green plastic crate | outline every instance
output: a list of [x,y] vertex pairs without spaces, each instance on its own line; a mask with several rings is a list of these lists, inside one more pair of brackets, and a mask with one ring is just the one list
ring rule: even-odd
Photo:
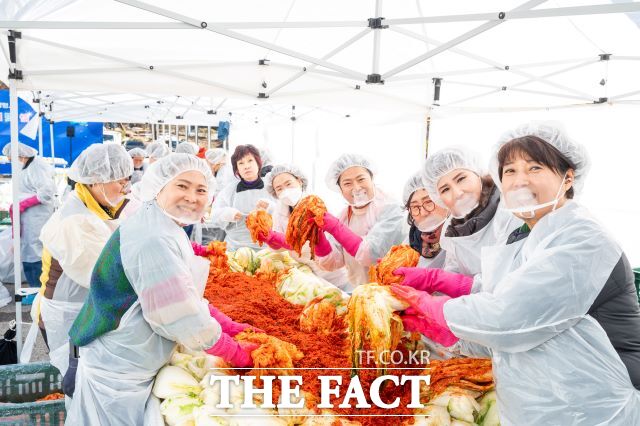
[[633,270],[635,278],[635,284],[639,302],[640,302],[640,268],[634,268]]
[[38,399],[55,392],[61,392],[62,384],[62,377],[57,369],[48,362],[39,362],[27,364],[19,364],[0,366],[0,425],[49,425],[54,426],[63,425],[66,416],[64,399],[40,402],[34,402]]

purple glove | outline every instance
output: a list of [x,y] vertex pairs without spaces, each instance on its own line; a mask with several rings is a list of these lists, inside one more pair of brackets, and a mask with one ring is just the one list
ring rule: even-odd
[[429,293],[440,292],[454,298],[470,294],[474,278],[461,274],[449,272],[439,269],[434,269],[414,267],[400,267],[393,271],[394,275],[405,277],[400,284],[411,287],[418,290],[425,291]]
[[414,289],[415,288],[399,285],[391,285],[391,290],[394,295],[410,304],[410,308],[407,309],[402,317],[404,326],[407,331],[418,331],[434,341],[448,347],[454,344],[459,340],[450,330],[444,317],[443,308],[444,304],[452,298],[445,296],[433,296],[428,293]]
[[314,251],[316,256],[323,257],[329,255],[332,251],[332,247],[330,243],[326,237],[323,231],[319,232],[319,237],[315,247],[315,251]]
[[249,367],[253,367],[253,360],[251,356],[251,352],[256,349],[259,345],[251,343],[241,344],[237,342],[226,333],[222,333],[217,342],[211,347],[205,350],[206,353],[220,357],[233,366],[237,368]]
[[281,233],[271,230],[265,239],[262,234],[259,234],[258,239],[262,242],[267,244],[271,248],[275,250],[280,250],[278,249],[284,248],[288,250],[292,250],[291,246],[286,242],[285,234]]
[[323,217],[324,223],[323,230],[331,234],[351,256],[355,257],[356,254],[362,242],[362,238],[356,234],[338,219],[334,216],[326,212]]
[[238,323],[234,321],[229,317],[210,304],[208,306],[211,317],[215,319],[220,325],[223,332],[233,337],[248,328],[252,328],[255,332],[264,332],[261,330],[244,323]]

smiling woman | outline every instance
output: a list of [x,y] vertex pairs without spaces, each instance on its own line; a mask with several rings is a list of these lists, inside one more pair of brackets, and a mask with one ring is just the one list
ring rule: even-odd
[[131,425],[144,423],[145,410],[155,375],[168,360],[177,342],[190,349],[221,357],[235,367],[246,367],[253,364],[249,352],[253,347],[243,347],[231,338],[248,326],[233,322],[202,298],[209,270],[209,261],[195,255],[191,244],[180,226],[186,222],[200,220],[210,199],[215,181],[207,163],[191,154],[172,154],[152,164],[140,183],[140,198],[145,204],[118,228],[109,240],[96,263],[88,296],[69,333],[72,343],[82,347],[79,361],[77,386],[67,419],[69,424],[98,424]]
[[274,200],[267,191],[263,180],[260,176],[262,161],[259,150],[253,145],[248,144],[237,146],[231,158],[231,163],[234,175],[241,180],[228,184],[216,197],[212,210],[212,225],[224,229],[226,233],[225,241],[229,250],[235,250],[242,247],[258,248],[258,244],[253,242],[246,226],[245,220],[249,213],[256,209],[268,210],[271,214]]

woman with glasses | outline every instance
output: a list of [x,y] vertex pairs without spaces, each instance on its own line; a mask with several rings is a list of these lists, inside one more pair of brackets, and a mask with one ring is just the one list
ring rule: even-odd
[[425,291],[438,291],[453,297],[478,291],[481,285],[479,280],[473,280],[481,271],[480,257],[483,248],[505,243],[510,233],[522,225],[523,221],[505,210],[501,204],[500,192],[491,177],[484,170],[476,154],[460,147],[450,147],[437,152],[428,158],[423,169],[422,179],[428,193],[434,203],[449,210],[450,216],[443,226],[444,232],[440,239],[440,244],[447,253],[443,270],[423,268],[400,268],[394,273],[405,276],[402,284],[415,287]]
[[51,362],[64,376],[69,364],[68,332],[88,294],[92,271],[105,244],[120,223],[118,219],[127,201],[124,196],[130,191],[130,178],[133,172],[133,160],[122,146],[114,144],[93,144],[82,152],[69,168],[68,175],[76,184],[74,190],[68,195],[60,209],[53,214],[43,227],[40,236],[43,245],[40,306],[41,319],[48,339]]
[[408,212],[407,219],[410,229],[408,238],[410,246],[420,254],[419,267],[443,268],[445,260],[445,252],[440,245],[440,239],[442,228],[448,216],[448,210],[435,204],[429,196],[422,181],[422,173],[416,173],[406,182],[403,192],[403,203]]

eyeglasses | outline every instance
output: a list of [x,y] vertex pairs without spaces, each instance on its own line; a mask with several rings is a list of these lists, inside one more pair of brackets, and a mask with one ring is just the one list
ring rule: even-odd
[[434,211],[436,206],[435,205],[433,201],[429,200],[427,200],[421,205],[413,205],[409,207],[409,210],[412,216],[419,216],[422,208],[426,213],[430,213]]

